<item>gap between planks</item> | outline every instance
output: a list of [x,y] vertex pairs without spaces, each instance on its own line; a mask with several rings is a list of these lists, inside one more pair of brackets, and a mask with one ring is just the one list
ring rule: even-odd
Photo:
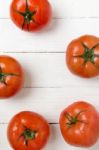
[[[50,122],[49,125],[59,125],[59,123],[57,122]],[[0,122],[0,125],[8,125],[8,122]]]
[[[58,20],[71,19],[99,19],[99,16],[80,16],[82,17],[77,16],[73,16],[67,17],[68,16],[64,17],[55,17],[51,18],[54,20]],[[5,17],[1,18],[0,19],[9,20],[10,20],[10,16],[9,18]]]
[[0,50],[0,53],[4,53],[5,55],[5,53],[14,54],[15,53],[16,54],[20,53],[19,54],[23,53],[24,54],[32,53],[37,54],[41,53],[39,54],[54,54],[52,53],[56,54],[60,53],[58,54],[64,54],[65,52],[66,51],[61,52],[63,51],[60,52],[56,51],[39,51],[35,52],[37,51],[34,52],[30,51],[26,52],[22,51],[19,52],[15,51],[8,51],[10,52],[6,51]]

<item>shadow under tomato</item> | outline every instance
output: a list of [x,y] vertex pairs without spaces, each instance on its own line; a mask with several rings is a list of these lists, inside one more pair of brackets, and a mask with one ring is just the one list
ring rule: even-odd
[[50,124],[50,134],[49,141],[47,145],[50,146],[48,145],[52,145],[54,149],[57,147],[57,143],[56,145],[57,141],[57,129],[55,124]]
[[15,101],[21,100],[20,101],[27,99],[29,96],[30,95],[32,95],[30,94],[34,92],[34,89],[32,85],[34,85],[34,80],[35,80],[33,75],[31,75],[31,74],[28,70],[24,70],[24,84],[22,88],[23,89],[19,89],[21,90],[13,97],[11,98]]
[[27,36],[29,35],[33,36],[34,34],[34,36],[38,35],[41,36],[43,34],[51,34],[51,33],[56,31],[60,25],[61,24],[60,19],[56,18],[52,18],[51,22],[46,25],[46,26],[39,30],[37,30],[33,32],[24,32],[23,30],[23,34]]

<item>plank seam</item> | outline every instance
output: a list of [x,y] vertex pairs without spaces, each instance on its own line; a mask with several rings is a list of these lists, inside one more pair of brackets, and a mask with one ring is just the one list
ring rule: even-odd
[[[84,16],[79,17],[81,16],[71,16],[69,17],[54,17],[51,19],[55,20],[59,20],[72,19],[99,19],[99,16],[86,16],[88,17]],[[10,16],[9,18],[7,17],[1,17],[0,19],[6,20],[10,20]]]
[[[53,122],[49,123],[49,125],[59,125],[59,123],[57,122]],[[0,125],[8,125],[10,123],[6,122],[0,122]]]
[[32,54],[30,53],[39,54],[64,54],[66,52],[64,51],[60,52],[56,51],[57,52],[53,51],[41,51],[35,52],[37,51],[34,52],[30,51],[26,52],[22,51],[19,52],[15,51],[5,51],[1,50],[3,51],[0,50],[0,53],[5,53],[3,54],[8,53],[12,53],[12,54],[14,53],[18,54],[18,53],[22,54],[20,53],[24,54],[28,54],[26,53]]

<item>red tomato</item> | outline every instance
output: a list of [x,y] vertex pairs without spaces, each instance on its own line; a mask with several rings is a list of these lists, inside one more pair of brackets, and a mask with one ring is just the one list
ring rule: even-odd
[[99,76],[99,38],[94,36],[88,35],[84,35],[86,36],[83,36],[79,38],[72,41],[69,45],[66,52],[66,59],[67,65],[70,71],[75,74],[79,76],[88,78],[97,76],[98,74]]
[[1,55],[0,58],[0,98],[6,98],[10,97],[14,95],[19,91],[23,84],[23,71],[21,66],[14,58],[7,56]]
[[98,141],[99,131],[99,126],[97,122],[98,122],[98,114],[96,110],[91,104],[84,102],[76,102],[67,107],[61,114],[60,119],[60,127],[62,135],[67,143],[71,145],[73,145],[79,147],[89,147],[96,143],[97,139]]
[[21,112],[13,117],[8,126],[8,139],[11,145],[14,150],[40,150],[44,147],[47,142],[50,132],[49,128],[49,124],[47,122],[43,117],[38,114],[33,112],[25,111],[26,112]]
[[10,8],[10,15],[13,22],[20,28],[27,31],[34,31],[40,29],[46,25],[50,20],[52,15],[52,11],[51,6],[48,1],[49,0],[12,0],[12,2]]

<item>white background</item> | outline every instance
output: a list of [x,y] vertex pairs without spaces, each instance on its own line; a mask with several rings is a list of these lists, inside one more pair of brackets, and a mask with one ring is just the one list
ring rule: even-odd
[[[60,133],[58,122],[59,116],[61,111],[71,103],[78,100],[85,100],[95,105],[98,110],[99,106],[99,77],[92,79],[83,79],[76,77],[69,72],[66,66],[65,61],[65,51],[68,44],[72,39],[84,34],[91,34],[99,36],[99,0],[49,0],[52,5],[53,9],[53,18],[51,24],[44,30],[37,33],[27,33],[20,30],[14,25],[10,19],[9,12],[9,6],[12,0],[0,0],[0,54],[6,54],[15,57],[22,65],[25,71],[25,83],[23,88],[19,94],[12,98],[8,100],[1,100],[0,103],[0,150],[12,150],[7,141],[6,133],[7,125],[12,116],[18,112],[24,110],[28,110],[35,111],[43,115],[47,119],[49,123],[54,123],[51,125],[51,136],[48,144],[44,150],[82,150],[81,148],[75,148],[70,146],[65,143]],[[90,150],[99,150],[99,141],[96,145],[89,149]],[[88,149],[83,150],[88,150]]]

